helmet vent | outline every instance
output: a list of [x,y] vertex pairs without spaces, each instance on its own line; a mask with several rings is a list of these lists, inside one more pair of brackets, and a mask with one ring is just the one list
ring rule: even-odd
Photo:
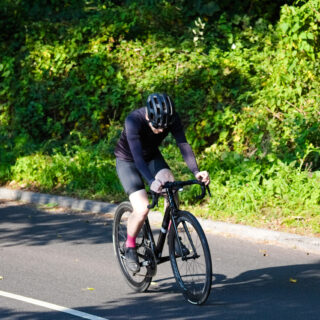
[[147,102],[147,110],[149,119],[153,126],[157,128],[166,128],[173,123],[174,117],[174,112],[173,105],[171,101],[170,97],[165,94],[157,93],[149,95]]

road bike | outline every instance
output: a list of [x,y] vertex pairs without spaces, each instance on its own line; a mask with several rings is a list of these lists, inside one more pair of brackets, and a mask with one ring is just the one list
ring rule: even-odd
[[[120,265],[123,274],[129,286],[137,292],[143,292],[147,290],[150,284],[152,279],[157,273],[157,265],[166,262],[170,260],[174,276],[178,285],[187,301],[193,304],[201,305],[206,301],[210,293],[212,282],[212,267],[211,256],[207,240],[204,232],[200,224],[194,215],[187,211],[180,210],[175,200],[175,192],[183,190],[183,186],[198,184],[201,188],[201,195],[196,197],[200,199],[204,198],[207,189],[210,195],[210,190],[201,182],[197,180],[167,182],[163,187],[164,195],[169,203],[165,211],[159,235],[156,243],[147,217],[136,240],[137,251],[140,265],[140,271],[136,273],[129,270],[126,265],[125,250],[125,246],[127,234],[127,224],[128,218],[132,212],[132,207],[129,201],[123,202],[118,206],[114,216],[113,233],[113,243],[115,254]],[[154,208],[157,204],[158,200],[158,194],[152,194],[152,204],[147,207],[150,209]],[[166,238],[167,238],[169,256],[162,256]]]

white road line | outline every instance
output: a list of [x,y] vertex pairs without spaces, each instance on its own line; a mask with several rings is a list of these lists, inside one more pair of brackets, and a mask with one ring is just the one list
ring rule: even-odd
[[108,320],[108,319],[92,315],[79,311],[60,306],[46,302],[39,300],[34,299],[6,292],[0,290],[0,296],[2,296],[13,299],[21,301],[39,306],[53,310],[54,310],[69,314],[85,319],[94,320]]

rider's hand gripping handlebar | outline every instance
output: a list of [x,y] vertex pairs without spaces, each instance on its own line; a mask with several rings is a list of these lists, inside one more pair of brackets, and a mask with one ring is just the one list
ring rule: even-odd
[[[199,200],[203,199],[207,191],[210,197],[211,197],[211,193],[209,187],[204,184],[203,182],[196,180],[188,180],[186,181],[182,181],[166,182],[163,187],[163,189],[165,189],[178,190],[184,186],[196,184],[200,185],[201,189],[201,194],[195,197]],[[160,195],[161,194],[157,193],[151,191],[152,198],[152,202],[149,206],[148,204],[148,209],[151,209],[158,205],[158,199]]]

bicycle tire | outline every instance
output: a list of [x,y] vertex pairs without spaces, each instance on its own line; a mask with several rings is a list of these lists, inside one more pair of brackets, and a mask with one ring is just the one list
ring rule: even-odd
[[[114,216],[113,231],[113,243],[114,251],[120,266],[121,271],[125,278],[127,283],[134,291],[139,292],[143,292],[147,290],[151,282],[152,278],[150,275],[151,271],[147,269],[149,267],[141,266],[139,273],[134,273],[127,269],[125,261],[125,244],[127,236],[127,221],[129,216],[133,210],[130,202],[125,201],[127,202],[123,202],[118,206]],[[137,245],[137,250],[140,262],[144,260],[144,257],[149,260],[150,256],[150,249],[144,245],[142,234],[141,231],[137,237],[136,243]]]
[[[175,279],[183,294],[187,301],[193,304],[201,305],[206,301],[210,294],[212,283],[212,265],[210,252],[206,237],[202,228],[197,220],[190,212],[184,211],[179,211],[176,219],[176,223],[178,234],[183,245],[187,248],[189,252],[187,256],[183,257],[176,253],[176,234],[172,225],[170,229],[168,243],[170,260]],[[190,239],[192,239],[193,245],[191,244]]]

